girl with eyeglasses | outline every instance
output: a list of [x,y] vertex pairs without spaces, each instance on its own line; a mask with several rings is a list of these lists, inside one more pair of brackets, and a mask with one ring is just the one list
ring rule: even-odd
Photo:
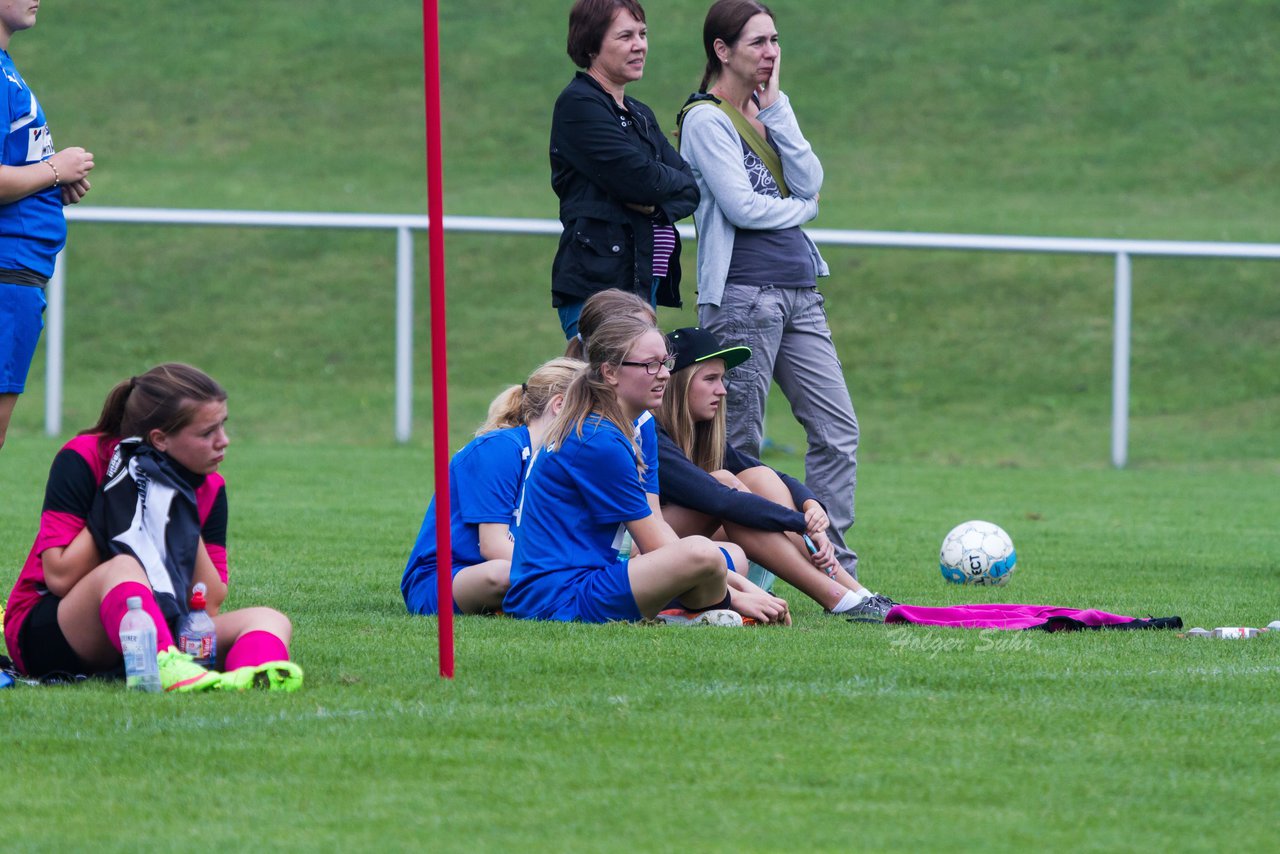
[[[532,464],[518,510],[509,588],[502,606],[507,614],[526,619],[593,622],[631,621],[656,618],[666,609],[668,623],[742,625],[742,613],[760,622],[789,622],[785,601],[753,591],[730,594],[729,574],[744,558],[740,549],[721,547],[703,536],[678,538],[649,506],[642,481],[644,466],[635,441],[634,422],[641,412],[659,407],[670,375],[671,357],[664,337],[650,321],[624,313],[601,322],[587,342],[587,365],[568,387],[561,411],[544,436],[544,445]],[[643,554],[619,560],[619,547],[628,532]]]
[[[657,326],[657,315],[655,309],[636,294],[616,288],[609,288],[592,295],[583,303],[576,334],[567,344],[565,356],[576,359],[586,359],[586,343],[603,321],[613,316],[630,315]],[[644,463],[643,481],[647,498],[653,512],[660,518],[659,489],[659,466],[656,423],[651,412],[646,409],[636,418],[634,435]]]

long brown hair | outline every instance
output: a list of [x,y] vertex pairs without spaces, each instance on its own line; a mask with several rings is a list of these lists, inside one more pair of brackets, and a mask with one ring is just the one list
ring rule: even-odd
[[578,321],[578,335],[569,341],[564,356],[576,359],[585,359],[586,347],[585,343],[604,319],[617,315],[628,314],[643,316],[656,326],[657,322],[656,312],[651,305],[635,293],[615,288],[610,288],[591,295],[584,303]]
[[97,422],[87,429],[80,431],[80,435],[101,434],[104,440],[136,436],[146,439],[152,430],[158,429],[167,434],[179,431],[193,420],[199,407],[206,403],[227,401],[227,393],[216,381],[195,367],[180,363],[165,363],[154,367],[142,374],[117,383],[108,394]]
[[584,424],[588,417],[595,415],[612,424],[630,441],[637,457],[637,470],[642,475],[644,471],[643,457],[636,444],[634,424],[625,417],[614,390],[605,379],[602,370],[605,365],[617,366],[624,360],[638,339],[649,332],[658,331],[654,324],[630,314],[611,317],[602,322],[587,342],[587,364],[567,389],[561,411],[548,429],[542,443],[549,448],[561,445],[571,432],[581,436]]
[[673,372],[661,405],[655,416],[662,428],[688,458],[702,470],[710,472],[723,468],[726,439],[726,408],[722,402],[712,420],[699,422],[694,420],[688,401],[690,384],[708,363],[693,363],[680,371]]
[[538,367],[523,384],[510,386],[496,397],[489,406],[487,419],[476,432],[477,436],[494,430],[527,425],[545,412],[547,407],[555,396],[564,394],[572,381],[586,365],[582,360],[560,357],[549,361]]
[[751,18],[762,13],[774,17],[772,11],[762,3],[751,0],[718,0],[708,10],[704,23],[703,35],[704,49],[707,61],[699,92],[706,92],[711,81],[719,76],[722,66],[713,46],[718,38],[732,48],[741,36],[742,31]]

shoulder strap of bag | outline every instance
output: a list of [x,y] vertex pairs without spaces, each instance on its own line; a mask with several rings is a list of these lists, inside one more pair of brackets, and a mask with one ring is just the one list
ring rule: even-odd
[[773,177],[783,198],[789,198],[791,193],[785,181],[782,163],[777,153],[751,124],[743,114],[732,105],[707,93],[696,93],[691,95],[677,116],[677,135],[682,127],[685,115],[692,109],[703,104],[713,104],[729,117],[738,133],[751,151],[757,155]]

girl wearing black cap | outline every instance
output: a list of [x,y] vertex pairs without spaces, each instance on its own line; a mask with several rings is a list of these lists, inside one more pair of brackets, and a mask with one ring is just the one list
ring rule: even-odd
[[[895,603],[862,587],[836,560],[834,549],[826,534],[830,522],[822,505],[805,485],[786,473],[777,472],[735,448],[725,438],[724,372],[750,358],[750,349],[741,346],[723,347],[712,333],[699,327],[673,331],[668,339],[674,359],[670,384],[658,413],[660,492],[664,517],[679,536],[710,535],[723,526],[725,537],[743,548],[747,556],[808,595],[830,612],[861,619],[881,620]],[[803,539],[807,536],[814,546],[811,555]]]

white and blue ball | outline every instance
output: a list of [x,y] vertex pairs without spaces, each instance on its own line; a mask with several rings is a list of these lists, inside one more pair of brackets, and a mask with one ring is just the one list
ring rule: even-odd
[[1007,583],[1015,568],[1016,554],[1011,538],[1001,527],[989,522],[974,520],[957,525],[944,538],[940,552],[940,572],[947,581],[958,584],[989,585],[999,586]]

